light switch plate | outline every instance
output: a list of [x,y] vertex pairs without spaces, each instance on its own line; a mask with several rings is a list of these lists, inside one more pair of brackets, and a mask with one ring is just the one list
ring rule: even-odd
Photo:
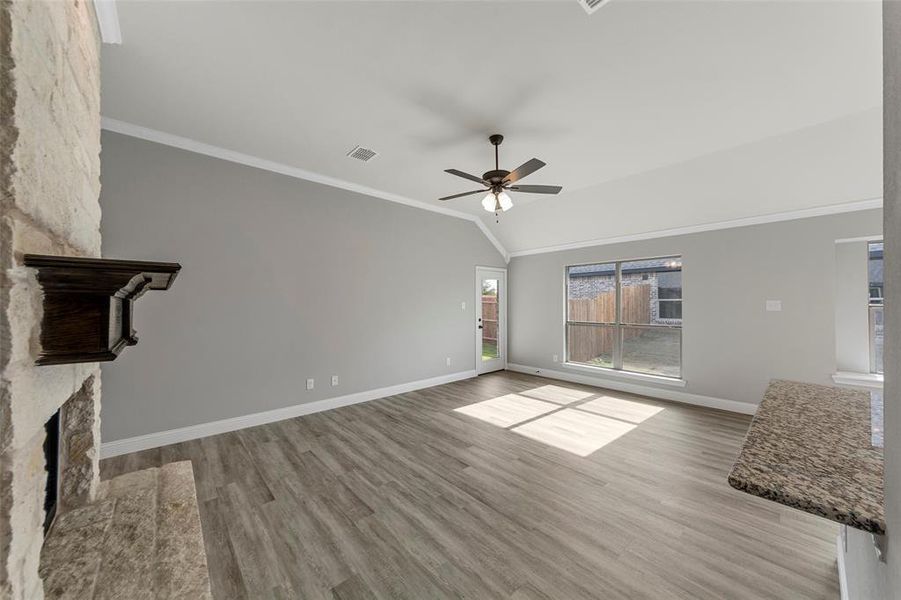
[[461,307],[462,311],[465,311],[466,309],[466,302],[464,301],[461,302]]
[[339,383],[339,378],[337,375],[333,375],[331,378],[331,385],[333,386],[337,386]]
[[766,311],[771,312],[777,312],[782,310],[782,304],[781,300],[766,300]]
[[314,378],[310,378],[306,380],[306,390],[310,390],[314,389]]

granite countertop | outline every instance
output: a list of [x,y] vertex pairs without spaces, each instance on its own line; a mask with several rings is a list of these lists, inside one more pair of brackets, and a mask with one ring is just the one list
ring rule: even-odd
[[728,478],[734,488],[827,518],[837,522],[877,534],[885,534],[882,434],[882,395],[859,390],[778,380],[770,384],[751,424],[738,458]]

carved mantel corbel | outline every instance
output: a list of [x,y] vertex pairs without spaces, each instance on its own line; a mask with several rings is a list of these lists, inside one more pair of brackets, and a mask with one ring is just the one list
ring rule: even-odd
[[85,258],[26,254],[24,264],[37,270],[37,279],[43,290],[43,316],[41,326],[41,352],[35,364],[43,365],[106,361],[114,360],[124,348],[138,343],[132,323],[134,301],[148,290],[164,290],[170,287],[181,267],[178,263],[171,263]]

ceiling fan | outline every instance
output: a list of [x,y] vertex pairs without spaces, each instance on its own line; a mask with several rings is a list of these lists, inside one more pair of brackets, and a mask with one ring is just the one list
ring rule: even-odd
[[488,194],[482,199],[482,206],[486,211],[495,213],[508,210],[514,205],[508,191],[543,194],[557,194],[562,190],[562,186],[536,185],[512,185],[547,164],[536,158],[529,160],[512,171],[499,169],[498,148],[504,138],[499,134],[494,134],[489,137],[490,142],[495,148],[495,169],[486,172],[480,177],[454,169],[447,169],[446,172],[481,184],[487,188],[443,197],[438,200],[444,201],[471,195],[483,193],[487,190]]

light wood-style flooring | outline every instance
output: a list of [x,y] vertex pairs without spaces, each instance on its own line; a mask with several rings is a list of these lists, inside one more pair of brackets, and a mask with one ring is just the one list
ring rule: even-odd
[[745,416],[660,401],[509,372],[502,372],[326,412],[102,461],[103,478],[189,458],[193,463],[213,592],[216,599],[363,598],[584,599],[593,598],[780,599],[839,598],[834,550],[837,528],[823,519],[733,490],[725,481],[751,418]]

